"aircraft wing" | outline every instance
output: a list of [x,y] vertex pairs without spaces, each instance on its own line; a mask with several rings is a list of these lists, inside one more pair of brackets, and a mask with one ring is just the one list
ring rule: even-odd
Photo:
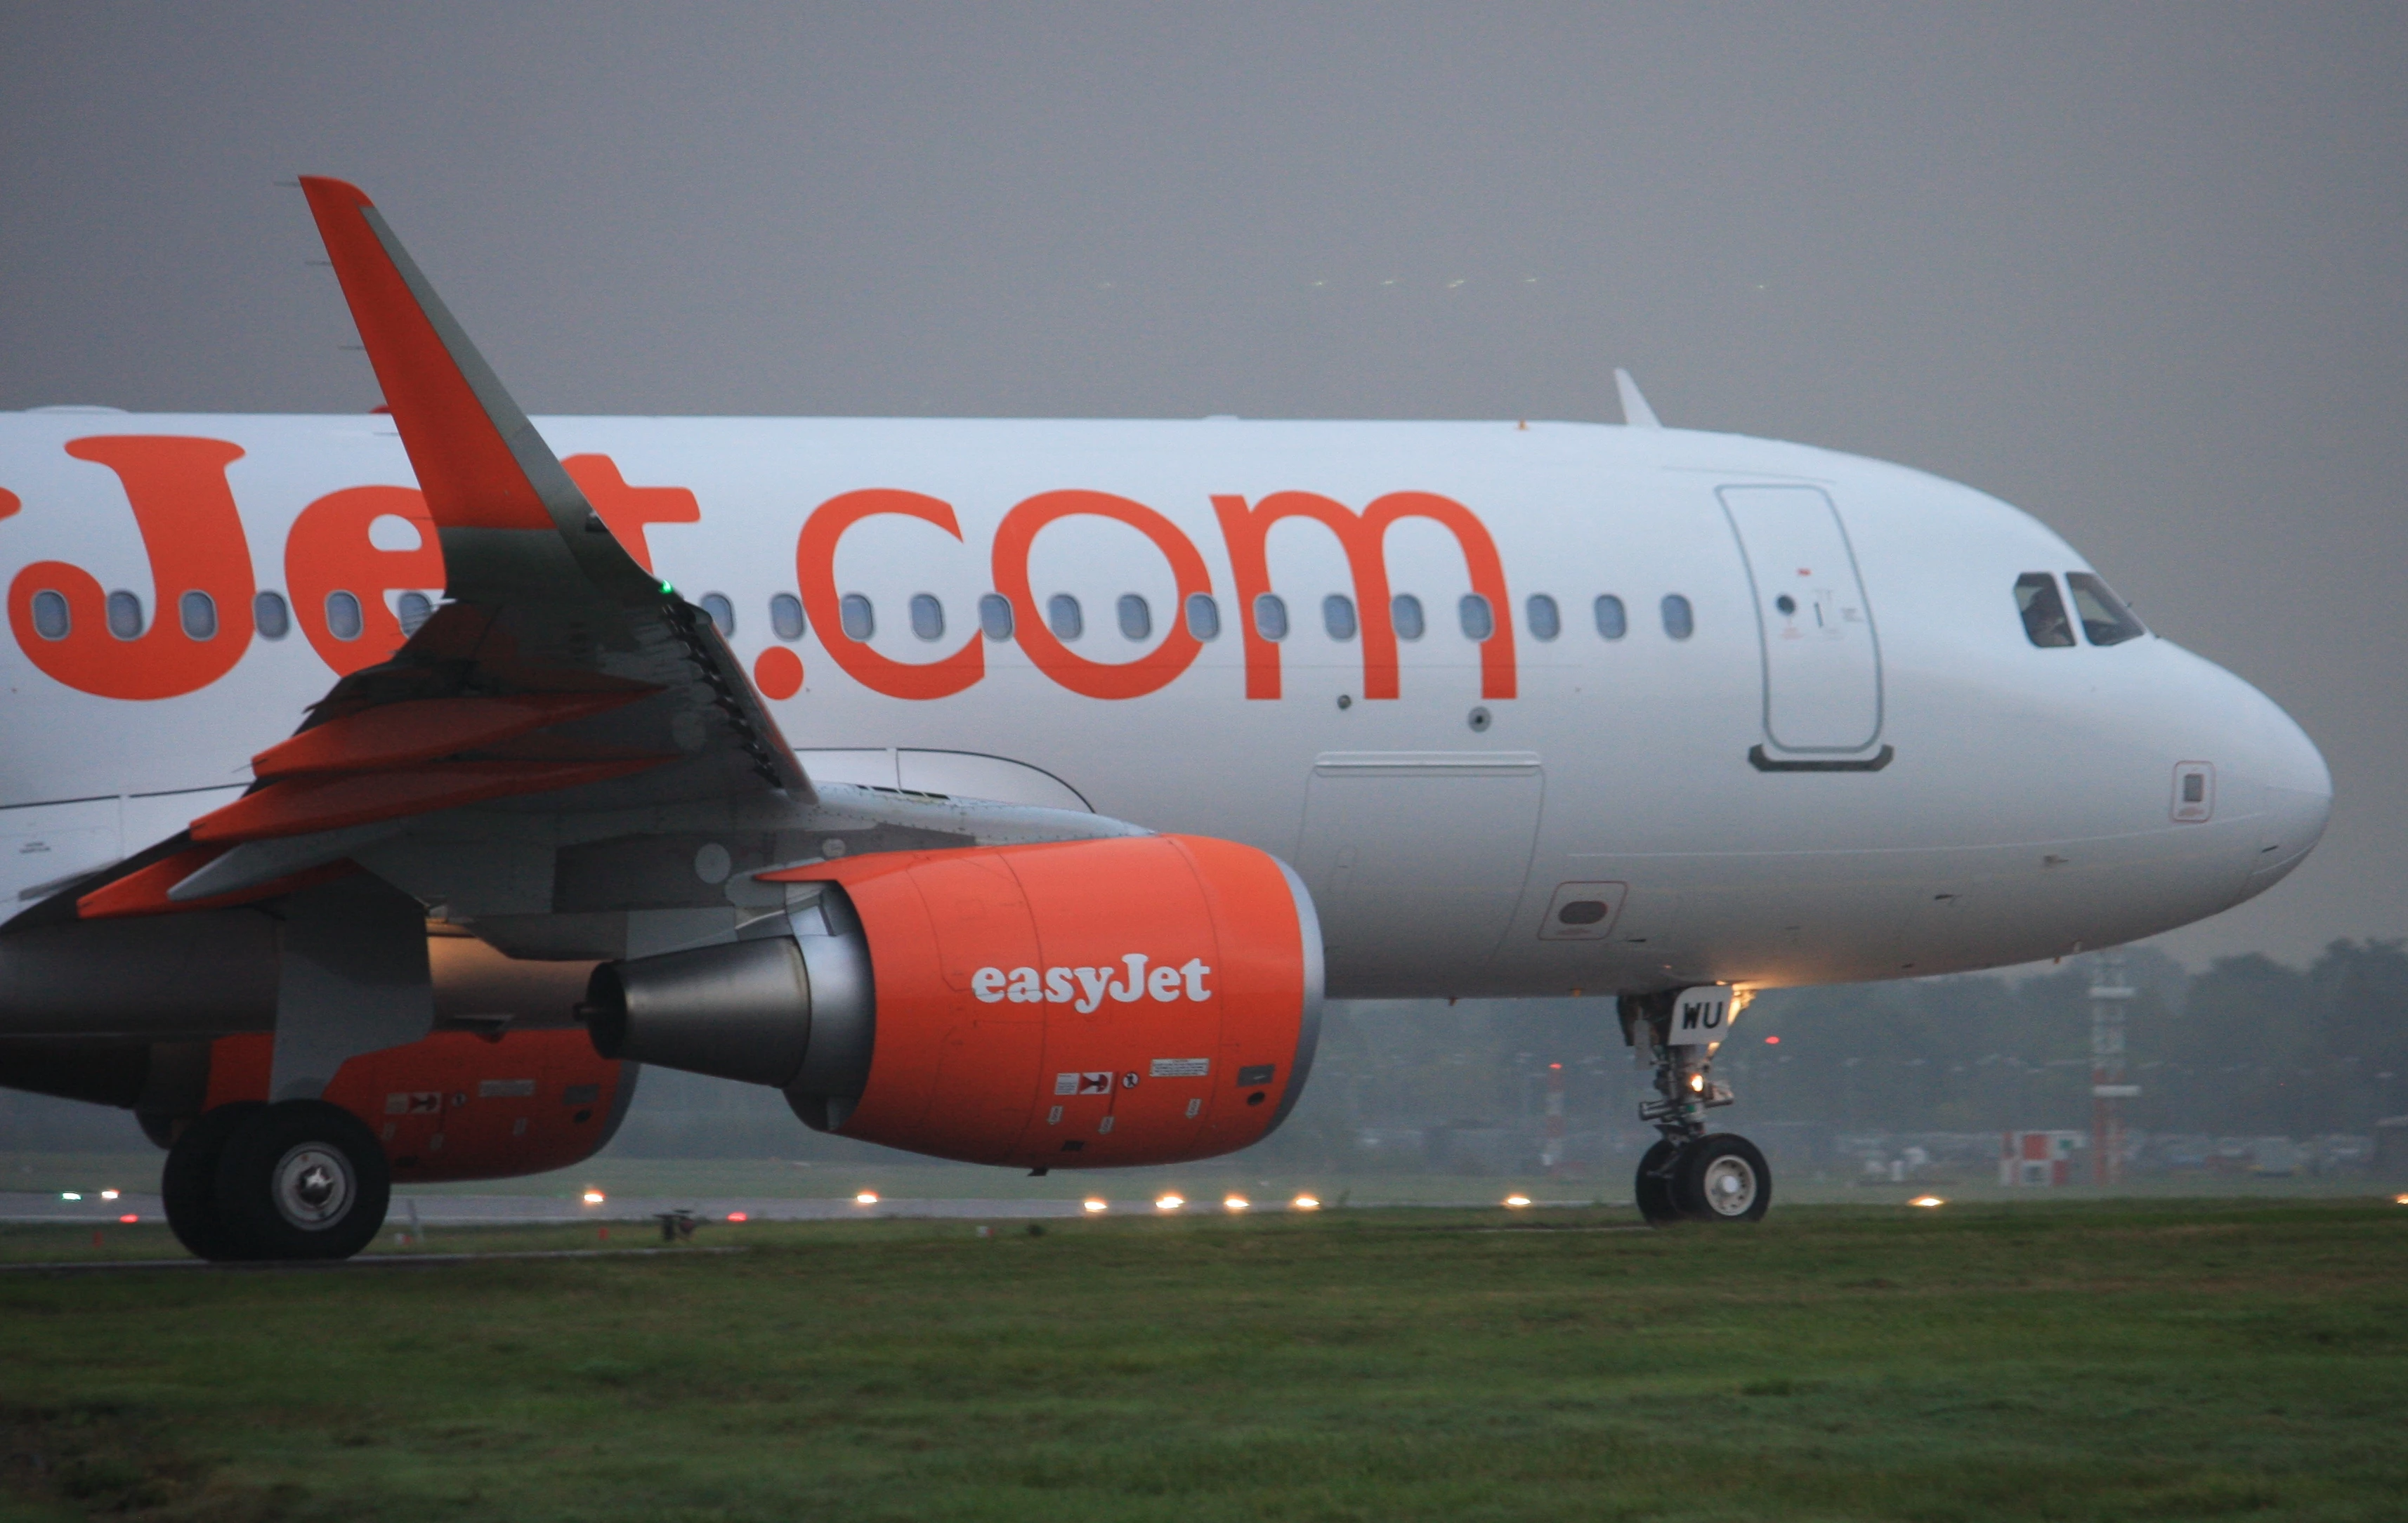
[[302,730],[254,758],[255,786],[238,800],[193,823],[188,842],[143,868],[139,902],[213,903],[341,857],[343,849],[417,817],[470,805],[590,813],[771,794],[795,806],[815,802],[810,782],[710,617],[652,575],[622,546],[459,326],[366,194],[341,180],[308,177],[301,183],[439,535],[448,580],[446,601],[388,662],[344,676],[310,711]]

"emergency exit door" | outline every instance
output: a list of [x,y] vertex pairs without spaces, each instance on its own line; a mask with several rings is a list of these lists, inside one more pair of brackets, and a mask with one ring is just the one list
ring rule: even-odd
[[1855,753],[1870,748],[1878,740],[1883,722],[1882,678],[1877,633],[1843,525],[1830,498],[1818,488],[1804,486],[1730,486],[1718,493],[1740,545],[1753,588],[1762,645],[1765,731],[1772,746],[1790,753]]

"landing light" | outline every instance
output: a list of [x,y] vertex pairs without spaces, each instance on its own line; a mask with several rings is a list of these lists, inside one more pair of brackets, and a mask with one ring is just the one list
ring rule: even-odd
[[589,1205],[597,1205],[605,1202],[606,1199],[605,1193],[598,1189],[587,1189],[582,1194],[581,1199],[583,1203]]
[[2408,1206],[2408,1194],[2404,1194],[2395,1197],[2395,1203],[2403,1206]]
[[1502,1203],[1506,1208],[1516,1209],[1527,1208],[1531,1203],[1530,1199],[1525,1195],[1513,1194],[1507,1197]]
[[856,1194],[853,1200],[856,1204],[866,1206],[878,1204],[880,1200],[879,1195],[873,1191],[865,1190]]
[[1226,1197],[1223,1203],[1225,1210],[1233,1213],[1240,1213],[1250,1209],[1250,1201],[1242,1196],[1232,1194]]
[[121,1192],[115,1189],[106,1189],[100,1192],[100,1199],[104,1200],[114,1200],[119,1199]]
[[1089,1213],[1103,1213],[1109,1209],[1108,1201],[1099,1198],[1088,1198],[1082,1201],[1082,1209]]
[[1157,1210],[1168,1212],[1182,1209],[1186,1202],[1183,1198],[1174,1193],[1167,1193],[1156,1199],[1154,1204]]
[[1936,1208],[1943,1206],[1946,1202],[1943,1198],[1928,1195],[1924,1195],[1912,1200],[1907,1203],[1914,1208]]
[[1292,1203],[1292,1208],[1300,1211],[1314,1211],[1320,1209],[1321,1201],[1315,1197],[1309,1194],[1301,1194],[1297,1196]]

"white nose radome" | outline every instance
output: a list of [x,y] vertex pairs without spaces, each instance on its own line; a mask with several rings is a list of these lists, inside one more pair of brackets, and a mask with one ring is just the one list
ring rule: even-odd
[[2318,842],[2330,816],[2333,782],[2324,758],[2305,732],[2272,700],[2260,697],[2261,773],[2264,789],[2264,812],[2252,866],[2239,898],[2243,900],[2265,891],[2295,869]]

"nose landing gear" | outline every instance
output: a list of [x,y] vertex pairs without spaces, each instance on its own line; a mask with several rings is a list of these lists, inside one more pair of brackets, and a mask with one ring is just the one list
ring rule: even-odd
[[1732,991],[1725,985],[1623,998],[1618,1005],[1627,1041],[1652,1059],[1656,1098],[1641,1103],[1641,1118],[1656,1126],[1661,1137],[1641,1158],[1634,1179],[1634,1200],[1652,1226],[1678,1221],[1727,1222],[1760,1220],[1770,1206],[1772,1174],[1759,1149],[1742,1136],[1705,1132],[1705,1112],[1734,1102],[1731,1089],[1710,1076],[1713,1054],[1729,1027]]

